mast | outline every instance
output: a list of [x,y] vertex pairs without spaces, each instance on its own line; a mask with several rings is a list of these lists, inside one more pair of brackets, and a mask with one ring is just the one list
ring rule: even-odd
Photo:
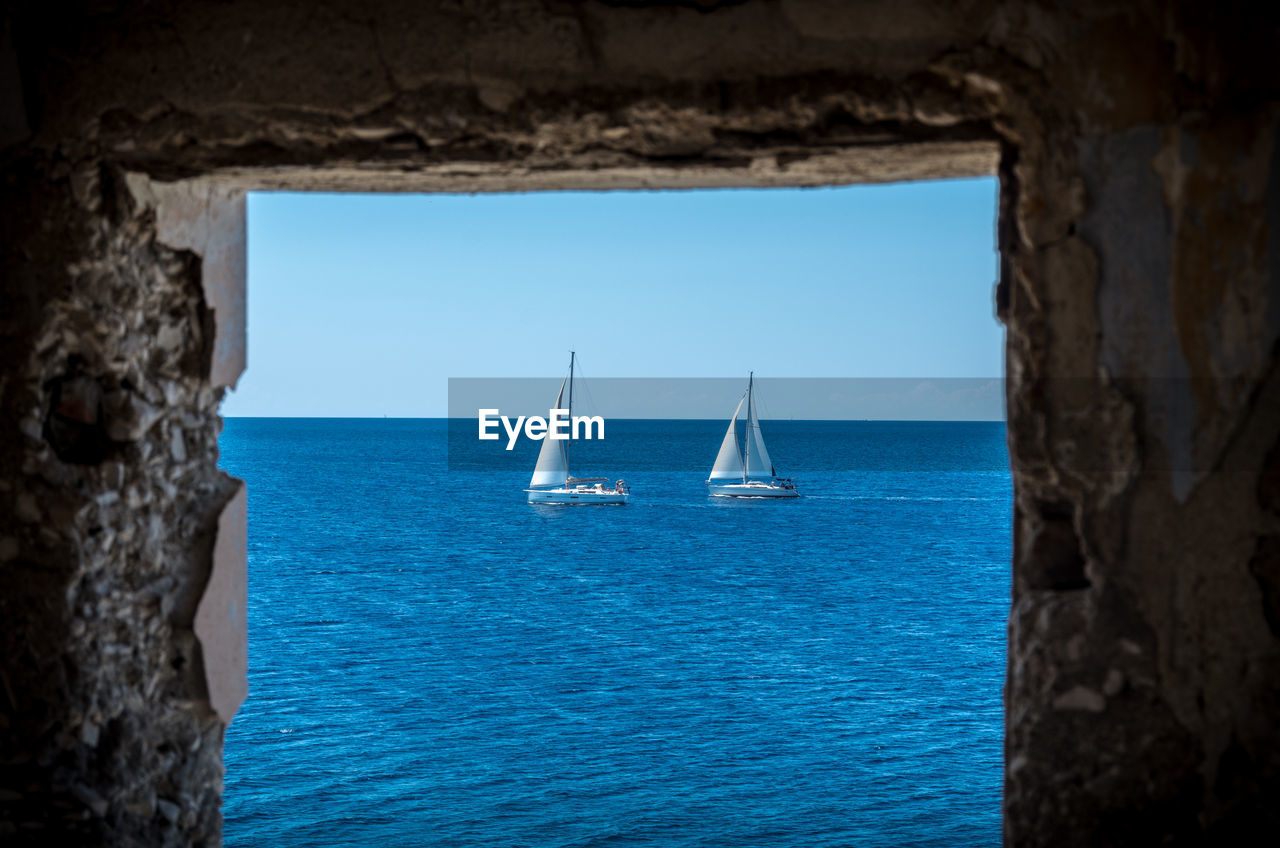
[[571,477],[570,468],[570,449],[572,441],[572,423],[573,389],[574,365],[577,352],[571,351],[571,358],[569,378],[569,403],[568,408],[570,424],[569,437],[566,441],[565,452],[566,475]]

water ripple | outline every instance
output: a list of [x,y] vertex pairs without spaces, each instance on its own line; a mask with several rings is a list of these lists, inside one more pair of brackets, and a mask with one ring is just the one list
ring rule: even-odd
[[[519,499],[529,471],[448,474],[442,421],[229,420],[222,439],[223,465],[250,483],[250,697],[226,735],[226,842],[229,846],[806,846],[989,845],[1000,841],[1001,707],[1012,492],[1005,465],[1002,427],[921,430],[984,459],[978,469],[832,471],[794,503],[743,503],[707,498],[700,479],[658,471],[627,473],[635,501],[622,509],[532,508]],[[793,444],[857,451],[856,440],[827,421],[812,433],[790,421]],[[707,422],[710,455],[723,424]],[[791,448],[770,439],[776,460]]]

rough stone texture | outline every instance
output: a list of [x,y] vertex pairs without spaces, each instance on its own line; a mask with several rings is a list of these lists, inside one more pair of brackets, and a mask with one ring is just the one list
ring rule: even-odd
[[[81,843],[187,843],[184,834],[218,835],[223,725],[207,703],[202,660],[192,629],[196,607],[208,571],[217,511],[231,493],[230,481],[216,470],[219,392],[209,386],[210,325],[196,257],[156,243],[153,211],[135,205],[116,172],[102,162],[73,166],[43,152],[28,151],[6,171],[5,256],[0,431],[0,680],[5,707],[0,727],[0,830],[5,840],[47,842],[51,833]],[[172,820],[155,815],[161,801],[178,811]]]
[[1243,4],[885,0],[778,0],[774,2],[481,0],[297,2],[7,6],[0,34],[0,163],[5,189],[0,327],[0,669],[6,708],[0,730],[0,837],[42,841],[50,830],[112,844],[217,842],[221,728],[191,625],[209,578],[214,527],[236,484],[216,471],[217,402],[234,364],[215,375],[214,351],[235,327],[236,280],[209,285],[218,247],[237,248],[211,212],[180,239],[164,221],[165,198],[234,197],[252,187],[454,191],[819,184],[1000,173],[1000,314],[1008,328],[1008,406],[1016,495],[1006,714],[1005,840],[1010,844],[1231,843],[1258,825],[1276,832],[1280,773],[1280,384],[1276,363],[1280,316],[1280,81],[1276,12]]

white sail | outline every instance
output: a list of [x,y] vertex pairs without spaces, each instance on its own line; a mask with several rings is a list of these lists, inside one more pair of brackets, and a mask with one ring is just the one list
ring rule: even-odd
[[[568,464],[565,449],[565,439],[552,439],[549,435],[542,440],[542,445],[529,487],[564,486],[568,478]],[[557,396],[553,409],[563,409],[562,402],[568,379],[567,375]]]
[[764,444],[758,420],[753,419],[751,428],[746,435],[747,448],[745,476],[749,479],[770,479],[774,476],[772,463]]
[[745,478],[750,479],[771,479],[775,476],[772,463],[764,443],[757,413],[752,396],[748,413],[749,426],[745,435],[746,442],[745,461]]
[[740,401],[729,423],[728,429],[721,446],[709,478],[711,480],[725,480],[729,479],[742,480],[744,475],[741,454],[736,433],[736,421],[746,396]]

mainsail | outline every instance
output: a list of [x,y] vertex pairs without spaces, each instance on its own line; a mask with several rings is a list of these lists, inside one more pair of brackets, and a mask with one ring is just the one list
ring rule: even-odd
[[[552,439],[549,434],[543,438],[540,452],[530,484],[531,487],[556,487],[565,485],[568,478],[568,461],[565,450],[566,439]],[[570,376],[566,375],[556,399],[553,409],[562,409],[562,399]]]
[[736,420],[746,398],[744,394],[730,421],[728,428],[710,475],[710,480],[723,480],[730,479],[741,480],[744,476],[741,452],[739,448],[736,430]]

